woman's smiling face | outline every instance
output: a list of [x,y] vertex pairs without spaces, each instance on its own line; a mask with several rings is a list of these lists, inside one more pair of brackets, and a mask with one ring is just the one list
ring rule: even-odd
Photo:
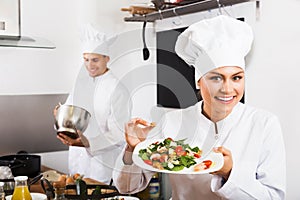
[[235,105],[242,99],[244,92],[245,83],[244,76],[244,71],[242,68],[233,66],[229,67],[221,67],[210,71],[200,78],[197,84],[200,89],[201,95],[203,99],[203,111],[206,116],[213,121],[216,122],[223,119],[230,114]]

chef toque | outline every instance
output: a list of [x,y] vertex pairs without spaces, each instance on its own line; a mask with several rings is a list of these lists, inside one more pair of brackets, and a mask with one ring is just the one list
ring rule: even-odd
[[116,37],[116,36],[109,39],[108,40],[106,36],[104,33],[100,32],[94,28],[91,24],[88,24],[84,26],[81,33],[82,49],[82,53],[95,53],[103,55],[109,56],[109,48],[111,44],[115,41]]
[[245,57],[248,53],[250,51],[253,39],[253,33],[251,27],[246,23],[231,17],[222,15],[210,19],[206,19],[191,25],[182,33],[178,37],[175,47],[175,50],[178,56],[182,58],[186,63],[195,67],[195,79],[196,84],[200,78],[209,71],[219,67],[228,66],[238,66],[245,70]]

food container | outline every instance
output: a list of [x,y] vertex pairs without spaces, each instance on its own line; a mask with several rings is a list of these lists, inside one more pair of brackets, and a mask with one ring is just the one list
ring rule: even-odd
[[74,138],[78,137],[77,132],[78,130],[82,133],[85,131],[88,125],[91,114],[86,110],[77,106],[69,105],[60,105],[58,109],[57,110],[55,118],[55,123],[54,127],[58,133],[63,133],[69,136],[70,137]]

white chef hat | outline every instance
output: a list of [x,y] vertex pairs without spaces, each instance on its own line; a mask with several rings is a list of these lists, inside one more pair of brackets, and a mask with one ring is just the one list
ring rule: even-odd
[[250,51],[253,39],[253,33],[251,27],[246,23],[231,17],[222,15],[210,19],[206,19],[191,25],[184,32],[179,35],[175,46],[175,50],[178,56],[182,58],[186,63],[195,67],[195,78],[196,82],[206,73],[215,68],[227,66],[238,66],[245,70],[245,57],[248,53]]
[[109,39],[107,37],[105,34],[105,33],[100,32],[94,28],[91,24],[87,24],[82,28],[81,35],[82,49],[82,53],[95,53],[103,55],[109,55],[109,48],[111,44],[115,41],[116,37],[116,36]]

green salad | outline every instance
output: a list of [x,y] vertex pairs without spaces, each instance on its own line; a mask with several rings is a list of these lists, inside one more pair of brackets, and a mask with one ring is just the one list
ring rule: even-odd
[[192,148],[187,144],[184,143],[185,139],[175,141],[171,138],[166,138],[161,142],[157,142],[150,144],[147,148],[139,150],[139,156],[145,163],[154,167],[160,170],[180,171],[186,167],[187,168],[196,164],[195,159],[201,157],[201,150],[197,147]]

